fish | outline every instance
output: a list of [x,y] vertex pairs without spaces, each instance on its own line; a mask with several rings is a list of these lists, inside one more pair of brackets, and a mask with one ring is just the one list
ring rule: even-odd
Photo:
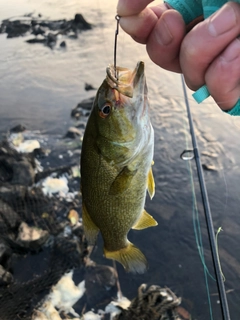
[[147,190],[152,200],[155,192],[155,185],[152,171],[154,147],[154,131],[150,121],[146,79],[144,62],[139,61],[133,71],[127,68],[109,65],[106,71],[107,75],[97,92],[86,126],[82,144],[80,168],[81,172],[82,214],[84,232],[89,244],[95,244],[100,230],[104,244],[104,254],[106,258],[115,260],[122,264],[127,272],[144,273],[148,267],[147,259],[143,253],[127,239],[128,232],[132,229],[139,230],[158,225],[155,219],[144,209]]

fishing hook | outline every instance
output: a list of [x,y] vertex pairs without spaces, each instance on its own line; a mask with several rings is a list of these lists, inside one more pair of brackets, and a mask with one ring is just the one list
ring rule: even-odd
[[117,48],[117,37],[119,32],[119,28],[120,16],[118,15],[116,15],[115,18],[117,21],[116,29],[115,33],[114,48],[114,65],[115,77],[118,81],[117,67],[116,64]]

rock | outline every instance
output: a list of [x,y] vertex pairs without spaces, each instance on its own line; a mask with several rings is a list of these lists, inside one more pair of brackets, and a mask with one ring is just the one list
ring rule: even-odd
[[92,25],[86,21],[82,14],[77,13],[75,16],[73,23],[78,29],[83,30],[87,30],[92,29]]
[[36,36],[40,35],[44,35],[45,33],[45,31],[38,25],[34,25],[32,29],[32,34],[34,34]]
[[12,184],[18,184],[27,186],[31,186],[34,183],[35,173],[34,169],[26,158],[23,158],[23,159],[13,164],[13,177],[11,181]]
[[30,44],[41,43],[45,43],[46,41],[46,39],[44,38],[32,38],[25,41]]
[[33,183],[35,175],[35,170],[36,166],[35,161],[33,155],[29,154],[20,154],[14,149],[10,147],[8,141],[2,141],[0,144],[0,185],[6,182],[13,185],[18,185],[29,186]]
[[117,275],[115,269],[111,267],[103,265],[98,265],[94,266],[90,266],[86,267],[85,282],[87,302],[90,308],[98,306],[99,309],[101,304],[109,304],[115,296],[117,297],[118,288],[117,287]]
[[68,36],[69,39],[78,39],[78,32],[74,31],[76,32],[69,33]]
[[8,21],[6,27],[5,31],[7,34],[7,38],[10,38],[17,37],[25,35],[26,32],[30,31],[31,27],[29,24],[23,23],[19,20],[15,20],[17,21]]
[[24,126],[20,124],[10,129],[10,132],[13,133],[18,133],[22,132],[26,130],[26,126],[25,128]]
[[92,107],[95,97],[92,97],[88,99],[85,99],[79,103],[78,104],[74,109],[72,109],[71,113],[71,117],[78,119],[82,116],[87,116],[92,108]]
[[40,147],[40,143],[36,140],[27,140],[23,141],[17,148],[18,153],[19,152],[26,153],[30,153],[34,151],[35,149],[39,149]]
[[72,306],[79,300],[81,299],[84,294],[85,290],[85,281],[80,282],[77,286],[72,279],[73,273],[73,271],[71,271],[62,276],[62,277],[54,287],[53,285],[51,292],[48,297],[48,300],[50,300],[53,306],[56,307],[62,311],[66,313],[70,313],[78,318],[79,316],[75,311]]
[[40,159],[45,157],[49,155],[48,154],[52,151],[44,149],[40,147],[41,148],[36,148],[33,150],[33,154],[35,158],[40,158]]
[[49,177],[45,179],[42,184],[43,188],[42,189],[44,194],[50,196],[55,193],[59,193],[66,194],[68,191],[69,190],[68,185],[68,181],[66,177],[56,178]]
[[16,154],[16,150],[15,150],[9,146],[9,142],[8,141],[4,139],[4,140],[0,142],[0,155],[4,155],[8,154],[12,155]]
[[[116,300],[111,301],[111,303],[106,306],[105,309],[105,313],[107,314],[111,314],[111,319],[112,319],[117,315],[121,313],[123,309],[128,309],[131,303],[131,301],[127,298],[123,296],[118,295],[118,299]],[[105,317],[104,318],[105,320]]]
[[82,136],[82,134],[80,130],[75,127],[70,127],[68,130],[68,131],[64,137],[65,138],[69,138],[73,139],[78,138],[81,136]]
[[66,41],[62,41],[59,46],[62,48],[66,48],[67,44],[66,45]]
[[70,221],[72,226],[76,225],[79,220],[79,215],[77,211],[73,209],[72,209],[69,211],[68,218]]
[[3,239],[0,239],[0,265],[2,265],[5,269],[9,269],[10,265],[10,259],[12,255],[12,251],[11,249]]
[[90,111],[92,108],[92,107],[95,97],[92,97],[88,99],[85,99],[78,104],[77,107],[82,109]]
[[38,310],[34,310],[31,320],[48,320],[49,318],[48,319],[44,312]]
[[[45,301],[43,305],[40,309],[39,311],[41,312],[41,316],[40,320],[50,319],[57,320],[61,320],[62,318],[60,316],[58,311],[54,308],[53,304],[49,301]],[[45,319],[44,317],[45,315]],[[36,318],[34,319],[36,320]],[[38,318],[37,320],[39,320]]]
[[91,311],[89,311],[83,315],[82,320],[102,320],[102,319],[101,315],[95,313]]
[[[64,19],[60,20],[44,20],[39,16],[35,17],[27,15],[24,15],[22,19],[18,20],[13,20],[12,18],[3,20],[0,26],[0,33],[7,33],[7,38],[11,38],[16,37],[23,36],[28,32],[36,36],[36,38],[29,39],[25,41],[30,44],[37,43],[42,43],[46,45],[52,49],[56,45],[57,39],[58,34],[69,34],[74,35],[74,38],[77,38],[79,32],[92,29],[92,24],[86,21],[82,14],[77,13],[74,18],[75,19],[69,20]],[[66,47],[66,43],[64,40],[60,45],[60,47]],[[42,38],[38,38],[38,36],[43,36]],[[56,33],[52,33],[52,31],[56,31]]]
[[0,199],[0,216],[1,220],[0,225],[0,234],[5,234],[9,232],[10,231],[17,229],[21,222],[21,220],[19,216],[14,210],[14,209],[7,204],[7,203]]
[[24,137],[22,133],[20,132],[18,133],[12,133],[9,138],[9,140],[12,144],[14,147],[18,147],[22,142],[23,144],[24,138]]
[[0,286],[6,285],[10,284],[13,280],[13,278],[12,274],[4,269],[3,266],[0,265]]
[[46,38],[46,42],[45,44],[52,49],[56,44],[57,40],[57,34],[52,34],[54,33],[49,32]]
[[85,129],[86,125],[86,123],[85,122],[81,122],[77,124],[76,127],[81,129]]
[[25,186],[16,185],[12,185],[7,183],[3,183],[5,184],[0,185],[0,199],[4,200],[9,203],[11,203],[15,200],[16,202],[16,199],[24,199],[25,195],[26,195],[27,189]]
[[49,235],[48,231],[33,227],[28,226],[25,222],[22,222],[20,226],[19,227],[19,231],[17,239],[17,243],[23,246],[32,250],[37,250],[46,242],[49,237]]
[[85,90],[88,91],[92,90],[96,90],[91,84],[85,83]]
[[79,110],[75,110],[73,111],[72,109],[71,116],[78,120],[79,118],[83,116],[82,112]]
[[34,167],[32,162],[30,158],[26,157],[19,157],[15,158],[7,155],[5,156],[0,156],[0,182],[6,182],[10,183],[14,185],[18,185],[29,186],[33,184],[35,175]]
[[206,164],[202,164],[202,168],[207,171],[219,171],[217,169],[213,164],[209,164],[205,163]]
[[37,173],[35,177],[35,183],[36,183],[41,180],[49,176],[54,173],[56,173],[58,176],[64,174],[62,173],[66,173],[71,174],[72,173],[72,169],[71,165],[67,165],[65,166],[61,166],[54,168],[50,168],[43,170],[45,171],[39,172]]

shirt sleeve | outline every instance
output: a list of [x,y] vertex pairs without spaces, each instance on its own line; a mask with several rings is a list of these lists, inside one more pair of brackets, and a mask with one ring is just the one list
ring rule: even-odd
[[200,16],[203,15],[202,0],[168,0],[164,2],[168,3],[171,7],[179,12],[182,16],[187,26],[187,24],[188,24],[195,19]]
[[[188,24],[195,19],[203,15],[204,19],[208,17],[223,6],[229,0],[166,0],[165,2],[169,4],[172,8],[178,11],[182,15],[184,20],[186,24]],[[240,3],[240,0],[235,0],[234,2]]]

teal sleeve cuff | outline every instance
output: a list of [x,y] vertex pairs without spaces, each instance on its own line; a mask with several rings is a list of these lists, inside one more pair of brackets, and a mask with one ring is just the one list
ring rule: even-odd
[[[192,94],[193,98],[197,101],[196,102],[200,104],[203,101],[210,96],[210,94],[206,85],[203,85],[202,87],[198,89],[195,93]],[[235,104],[231,110],[226,111],[222,110],[226,113],[233,116],[240,116],[240,98],[236,104]]]
[[196,92],[192,94],[193,98],[195,99],[197,103],[201,103],[202,102],[207,98],[211,95],[210,94],[206,85],[204,85],[200,88],[196,91]]
[[208,18],[211,15],[222,7],[227,1],[228,0],[202,0],[203,11],[204,19]]
[[238,101],[231,110],[227,111],[223,111],[226,113],[233,116],[240,116],[240,98]]
[[202,5],[202,1],[200,0],[168,0],[164,2],[166,2],[174,9],[178,11],[182,16],[185,22],[185,24],[188,24],[196,18],[202,15],[203,15]]
[[[167,0],[163,2],[168,3],[171,7],[178,11],[182,16],[186,24],[190,23],[192,21],[196,18],[202,15],[203,15],[205,20],[207,18],[223,6],[229,0]],[[240,0],[232,0],[233,2],[240,3]]]

